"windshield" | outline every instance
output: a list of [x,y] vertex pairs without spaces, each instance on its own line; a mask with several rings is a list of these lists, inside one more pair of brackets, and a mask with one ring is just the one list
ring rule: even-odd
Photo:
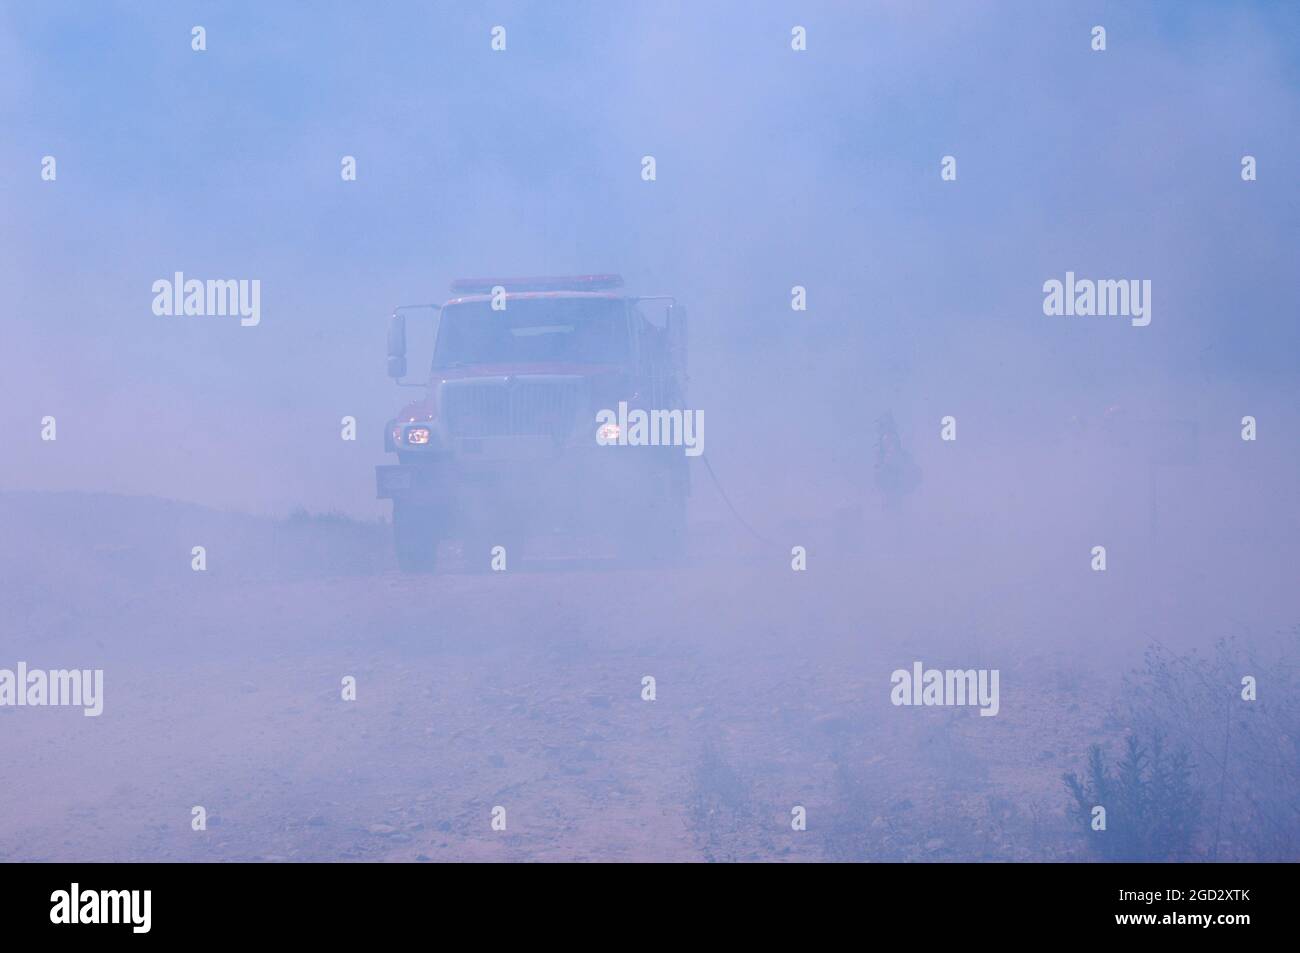
[[623,301],[616,299],[593,298],[508,298],[506,310],[492,311],[489,301],[464,302],[443,308],[434,351],[433,368],[439,370],[474,364],[513,363],[621,363],[627,358],[628,330]]

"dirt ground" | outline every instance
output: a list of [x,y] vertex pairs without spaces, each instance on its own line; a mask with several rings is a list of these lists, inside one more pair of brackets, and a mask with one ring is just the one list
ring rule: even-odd
[[[10,527],[52,540],[27,558],[7,548],[3,666],[104,668],[105,708],[97,719],[73,709],[0,708],[0,860],[187,861],[236,860],[1068,860],[1086,856],[1066,824],[1061,772],[1081,768],[1090,742],[1118,737],[1106,714],[1117,680],[1112,651],[1099,669],[1087,656],[1038,650],[1039,633],[1071,625],[1109,652],[1150,620],[1109,628],[1107,596],[1057,590],[1041,599],[1041,579],[1060,577],[1044,562],[1005,573],[954,572],[978,563],[981,541],[974,537],[941,556],[881,545],[845,555],[826,540],[809,539],[809,570],[792,572],[787,547],[767,547],[717,531],[699,533],[687,567],[654,570],[538,554],[503,573],[460,572],[451,551],[446,574],[407,577],[389,567],[385,526],[314,520],[271,524],[158,501],[5,496]],[[909,708],[890,705],[890,673],[913,663],[1001,670],[1001,712],[981,718],[975,708]],[[190,572],[188,542],[208,539],[209,572]],[[908,580],[969,578],[966,588],[916,586]],[[193,807],[206,809],[207,830],[191,829]],[[807,830],[792,830],[794,807],[806,808]],[[356,678],[356,701],[341,697],[344,677]],[[642,700],[643,677],[655,678],[656,699]],[[505,808],[506,830],[491,827],[497,806]],[[1151,619],[1168,615],[1153,594]],[[143,530],[135,506],[154,514]]]

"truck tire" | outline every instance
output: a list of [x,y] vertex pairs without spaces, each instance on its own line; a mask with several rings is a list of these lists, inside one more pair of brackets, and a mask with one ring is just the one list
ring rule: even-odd
[[656,514],[656,521],[650,537],[650,547],[648,555],[652,562],[659,565],[678,565],[684,560],[686,548],[686,499],[682,496],[671,493],[663,506]]
[[625,526],[619,543],[623,561],[635,565],[666,566],[679,564],[685,556],[686,542],[686,498],[682,495],[670,490],[643,504]]
[[404,572],[434,572],[439,539],[437,514],[433,507],[394,499],[393,514],[394,543],[399,568]]
[[495,547],[500,546],[505,549],[506,570],[517,568],[522,564],[523,540],[520,535],[502,531],[493,533],[480,530],[466,535],[462,542],[463,567],[465,572],[473,574],[484,574],[492,571],[493,558],[492,553]]

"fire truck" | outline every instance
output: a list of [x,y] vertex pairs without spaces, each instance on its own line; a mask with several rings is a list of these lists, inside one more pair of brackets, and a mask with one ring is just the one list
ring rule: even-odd
[[[563,277],[458,279],[451,286],[452,297],[443,304],[399,306],[390,317],[387,345],[388,374],[399,385],[420,390],[385,427],[385,449],[396,461],[376,467],[378,498],[391,500],[394,541],[399,568],[410,573],[434,571],[441,543],[459,543],[465,568],[475,572],[500,567],[497,559],[514,559],[537,538],[554,535],[613,541],[615,554],[630,560],[672,561],[683,553],[690,482],[687,457],[678,446],[628,446],[601,412],[621,406],[666,412],[685,407],[687,314],[671,295],[628,296],[617,274]],[[435,329],[429,373],[416,382],[407,380],[407,313],[432,313]]]

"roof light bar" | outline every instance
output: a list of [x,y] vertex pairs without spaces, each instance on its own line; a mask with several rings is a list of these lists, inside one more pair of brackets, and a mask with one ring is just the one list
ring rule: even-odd
[[508,292],[547,291],[600,291],[621,288],[625,282],[619,274],[596,274],[595,275],[482,278],[463,278],[452,281],[451,292],[461,294],[489,294],[494,287],[503,287]]

